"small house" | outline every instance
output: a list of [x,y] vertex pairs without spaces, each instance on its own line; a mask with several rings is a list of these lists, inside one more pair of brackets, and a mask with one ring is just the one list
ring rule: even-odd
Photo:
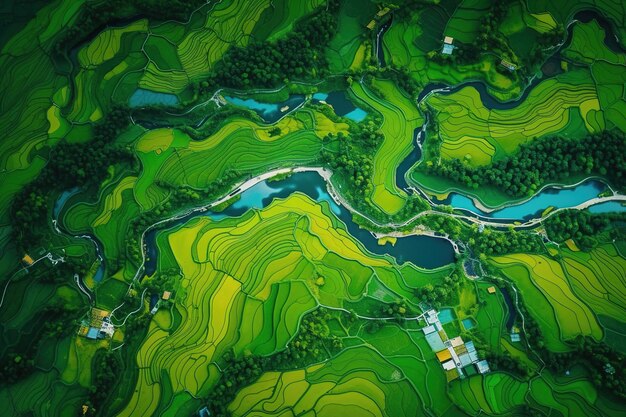
[[444,39],[444,44],[451,45],[453,44],[454,38],[449,36],[445,36]]
[[436,331],[435,327],[432,325],[430,325],[423,328],[422,329],[422,330],[426,336],[427,335],[433,333]]
[[481,360],[475,364],[477,369],[480,374],[484,374],[490,371],[490,369],[487,361],[485,360]]
[[367,29],[372,30],[374,29],[376,25],[376,21],[374,20],[372,20],[366,25]]
[[448,55],[451,55],[454,49],[454,45],[446,44],[443,45],[442,54]]
[[100,338],[109,337],[113,337],[113,335],[115,331],[113,324],[109,322],[111,321],[103,321],[102,325],[100,329]]
[[501,66],[512,72],[516,70],[517,68],[517,66],[510,62],[504,59],[502,59],[500,63]]
[[452,357],[451,353],[447,348],[436,353],[436,355],[441,364],[442,363],[451,359],[452,359]]
[[33,265],[34,261],[32,257],[28,254],[25,254],[23,258],[22,257],[22,261],[26,266],[30,266]]
[[168,301],[171,297],[171,292],[169,291],[164,291],[162,295],[162,300]]
[[456,337],[450,340],[451,346],[454,347],[458,347],[462,345],[464,343],[461,337],[459,336]]
[[378,17],[381,17],[385,15],[390,11],[389,7],[384,7],[384,8],[378,11],[377,14]]
[[438,322],[439,322],[438,314],[436,310],[430,310],[426,312],[425,320],[426,319],[427,324],[434,324]]
[[496,289],[495,286],[490,286],[487,290],[489,294],[494,294],[496,293]]
[[444,369],[445,370],[447,371],[456,368],[456,366],[452,360],[448,360],[448,361],[443,363],[442,365]]

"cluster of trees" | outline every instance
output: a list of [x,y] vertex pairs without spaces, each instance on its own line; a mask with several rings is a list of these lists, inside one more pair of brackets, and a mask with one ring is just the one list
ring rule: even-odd
[[527,196],[537,191],[541,185],[547,182],[563,180],[572,176],[596,174],[606,177],[617,189],[624,189],[626,185],[626,139],[622,131],[606,131],[601,133],[590,135],[580,140],[560,137],[552,137],[534,140],[530,143],[520,146],[518,153],[495,162],[490,166],[473,168],[456,159],[441,164],[427,163],[426,168],[429,173],[449,178],[475,190],[486,185],[492,185],[515,197]]
[[379,72],[382,76],[389,79],[396,85],[405,91],[413,98],[417,97],[423,87],[410,75],[407,69],[403,67],[399,67],[394,64],[391,64],[381,69]]
[[75,187],[87,188],[92,187],[97,189],[108,174],[107,170],[110,165],[122,163],[131,163],[133,159],[132,153],[129,149],[113,144],[116,137],[127,127],[129,122],[127,110],[122,107],[114,107],[107,115],[102,122],[94,126],[93,133],[93,139],[89,142],[72,144],[65,142],[58,144],[51,152],[48,162],[34,181],[27,186],[14,198],[11,212],[13,238],[20,249],[37,246],[48,231],[47,223],[50,215],[49,201],[51,193],[63,191]]
[[273,366],[280,369],[290,369],[295,366],[302,366],[329,357],[333,352],[337,352],[343,348],[343,341],[336,336],[332,335],[328,326],[328,322],[331,318],[330,312],[323,308],[319,308],[303,317],[301,322],[298,334],[294,337],[285,350],[275,355],[272,361]]
[[[502,21],[506,15],[510,2],[506,1],[493,2],[490,11],[482,17],[479,27],[479,31],[472,43],[467,43],[455,42],[456,47],[452,55],[448,55],[437,53],[430,53],[429,56],[432,60],[441,64],[457,63],[460,64],[471,64],[475,63],[479,60],[482,53],[491,52],[504,56],[513,63],[516,63],[517,58],[515,54],[509,46],[506,39],[499,29]],[[509,70],[505,70],[502,74],[510,74]]]
[[398,300],[391,303],[382,306],[380,313],[384,316],[393,318],[400,323],[404,323],[403,319],[408,316],[414,315],[415,311],[407,304],[406,300]]
[[152,315],[145,313],[141,313],[137,314],[133,314],[129,316],[126,321],[124,331],[124,335],[125,343],[129,344],[133,342],[142,340],[145,334],[152,319]]
[[72,25],[67,28],[55,44],[55,53],[60,54],[66,54],[91,34],[102,29],[108,24],[113,23],[119,20],[137,17],[146,17],[150,19],[160,21],[171,20],[186,21],[192,12],[208,2],[205,0],[110,0],[103,2],[88,2],[83,5],[79,16]]
[[0,386],[4,383],[11,384],[30,375],[36,368],[35,357],[45,339],[56,338],[69,335],[75,329],[80,317],[85,313],[86,308],[69,304],[60,299],[53,299],[47,304],[41,305],[40,309],[25,327],[30,329],[29,333],[20,334],[18,338],[10,341],[11,345],[0,357]]
[[237,392],[243,387],[249,385],[259,378],[268,366],[269,358],[252,354],[248,351],[242,358],[236,358],[232,352],[227,352],[223,357],[226,363],[222,368],[222,374],[218,384],[209,395],[206,402],[212,416],[217,417],[227,417],[231,415],[230,411],[227,408],[228,404],[234,399]]
[[341,191],[361,210],[371,211],[371,207],[367,202],[374,188],[371,180],[373,173],[373,156],[380,143],[384,140],[384,136],[376,127],[375,122],[370,121],[352,129],[348,136],[341,132],[335,134],[330,132],[323,140],[325,145],[320,154],[320,160],[342,178],[343,182],[349,186]]
[[612,394],[623,400],[626,399],[626,375],[624,371],[626,368],[626,359],[623,354],[618,352],[603,342],[597,342],[590,337],[580,336],[574,341],[575,348],[572,352],[558,353],[552,352],[544,348],[540,349],[539,352],[547,366],[552,370],[558,373],[563,373],[569,370],[574,366],[580,364],[586,367],[591,374],[591,379],[594,385],[608,393]]
[[444,278],[442,282],[436,285],[428,284],[415,290],[415,296],[420,302],[424,302],[436,308],[438,308],[443,305],[450,304],[452,300],[458,293],[458,291],[462,282],[462,275],[457,271]]
[[509,230],[500,232],[485,228],[482,233],[475,233],[467,242],[475,252],[484,256],[499,255],[516,252],[522,252],[535,253],[540,252],[544,249],[543,244],[539,236],[530,232]]
[[551,216],[543,222],[547,235],[552,241],[561,242],[571,239],[575,241],[578,247],[584,250],[590,250],[597,245],[597,235],[607,230],[609,230],[616,235],[620,232],[612,226],[619,224],[626,225],[626,214],[622,213],[590,214],[590,212],[578,210],[563,210]]
[[563,39],[565,35],[565,30],[561,24],[547,32],[539,34],[533,47],[526,59],[526,63],[529,68],[532,68],[543,63],[549,55],[553,53],[551,48],[560,43]]
[[0,386],[7,384],[12,384],[29,375],[35,370],[35,363],[33,358],[26,354],[22,353],[11,352],[5,355],[0,360]]
[[88,415],[95,415],[107,398],[117,383],[120,379],[120,374],[123,368],[121,361],[114,352],[108,351],[98,350],[95,355],[92,364],[92,385],[90,388],[90,395],[88,403],[89,410]]
[[512,228],[502,231],[497,231],[492,229],[486,228],[480,233],[476,227],[464,227],[457,219],[446,216],[436,215],[419,218],[419,222],[434,231],[443,234],[447,234],[452,240],[461,240],[466,242],[473,252],[483,258],[487,256],[496,255],[501,255],[516,252],[532,252],[536,253],[543,251],[543,244],[541,238],[537,234],[527,231],[517,231]]
[[319,11],[296,24],[293,31],[284,37],[274,42],[265,42],[251,41],[247,47],[233,47],[229,49],[218,63],[213,73],[209,79],[201,83],[200,88],[201,92],[208,92],[216,86],[236,88],[263,87],[273,87],[293,79],[313,78],[323,74],[326,70],[328,65],[325,59],[324,50],[336,32],[337,24],[336,14],[339,4],[338,0],[330,0],[327,8]]
[[488,362],[491,370],[498,371],[506,371],[519,376],[523,378],[527,378],[531,374],[527,364],[521,361],[519,358],[511,356],[508,352],[498,353],[492,351],[484,352],[484,357]]

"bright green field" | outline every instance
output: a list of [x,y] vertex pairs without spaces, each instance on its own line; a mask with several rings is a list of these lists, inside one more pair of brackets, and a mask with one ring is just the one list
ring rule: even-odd
[[378,97],[363,84],[353,84],[351,90],[357,99],[361,100],[381,114],[384,119],[380,129],[384,136],[384,141],[374,156],[373,167],[373,176],[374,190],[371,197],[372,201],[384,211],[389,214],[395,213],[402,208],[406,195],[403,191],[399,190],[396,184],[396,169],[413,148],[414,130],[422,125],[424,120],[418,110],[416,105],[390,82],[382,80],[373,80],[373,86],[380,91],[385,91],[385,97]]

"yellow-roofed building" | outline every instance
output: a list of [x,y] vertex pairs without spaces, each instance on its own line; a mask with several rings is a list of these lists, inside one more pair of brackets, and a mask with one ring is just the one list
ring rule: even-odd
[[33,258],[29,255],[27,254],[26,253],[22,259],[22,262],[28,266],[32,265],[34,262]]
[[452,359],[451,352],[447,349],[435,353],[438,359],[441,363],[446,362],[446,361]]

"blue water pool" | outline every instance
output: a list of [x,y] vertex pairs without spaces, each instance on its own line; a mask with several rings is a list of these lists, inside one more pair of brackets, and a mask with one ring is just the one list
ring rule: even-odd
[[173,106],[179,103],[177,96],[173,94],[156,92],[138,88],[129,99],[129,107],[137,107],[149,105],[160,105]]
[[443,324],[449,323],[450,322],[454,320],[455,316],[453,310],[450,308],[444,308],[439,311],[438,315],[439,321]]
[[466,330],[468,330],[474,327],[475,325],[474,321],[470,318],[467,318],[462,320],[463,325]]

